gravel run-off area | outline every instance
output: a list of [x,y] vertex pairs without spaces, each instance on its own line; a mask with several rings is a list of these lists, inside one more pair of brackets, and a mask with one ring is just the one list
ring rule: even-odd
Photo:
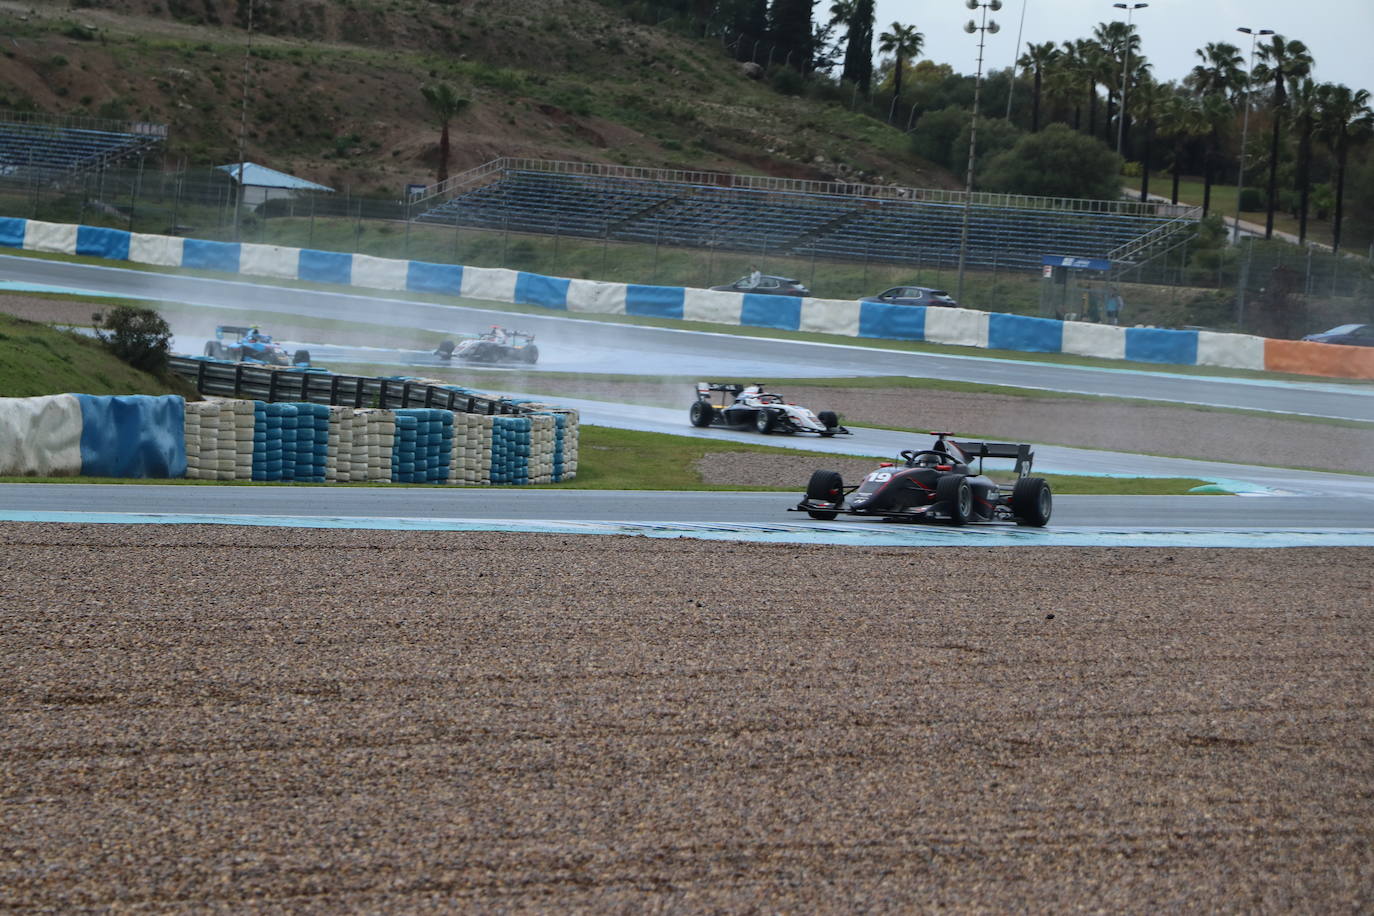
[[0,911],[544,912],[1369,912],[1374,905],[1373,557],[1369,549],[850,549],[618,537],[0,523]]

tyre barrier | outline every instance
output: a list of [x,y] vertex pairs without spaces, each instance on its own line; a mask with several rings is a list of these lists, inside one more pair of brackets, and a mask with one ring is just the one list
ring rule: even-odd
[[574,479],[576,475],[578,422],[575,412],[530,413],[522,416],[459,413],[435,408],[354,408],[302,403],[269,403],[238,398],[186,403],[184,428],[187,477],[194,479],[313,482],[419,483],[470,486],[544,484]]
[[187,466],[184,439],[185,400],[178,396],[96,396],[81,394],[64,394],[29,398],[0,398],[0,476],[79,476],[174,478],[185,476]]
[[1374,361],[1360,348],[1300,341],[1271,341],[1256,336],[1205,331],[1115,327],[976,310],[778,296],[549,277],[522,271],[379,258],[375,256],[161,236],[0,216],[0,247],[81,255],[171,267],[203,269],[241,275],[335,283],[375,289],[425,292],[536,306],[568,312],[633,315],[883,339],[925,341],[951,345],[1079,355],[1181,365],[1201,365],[1362,379],[1374,378]]

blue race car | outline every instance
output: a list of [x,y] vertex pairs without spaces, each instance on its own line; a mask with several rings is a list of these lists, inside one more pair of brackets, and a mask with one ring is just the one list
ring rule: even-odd
[[250,362],[281,366],[310,366],[310,354],[306,349],[298,350],[291,354],[256,326],[217,326],[214,340],[207,342],[204,353],[207,357],[237,362]]

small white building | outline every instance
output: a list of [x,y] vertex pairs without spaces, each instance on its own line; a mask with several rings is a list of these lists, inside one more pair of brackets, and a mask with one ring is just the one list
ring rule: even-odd
[[218,170],[226,173],[235,185],[239,184],[241,175],[243,191],[243,205],[254,209],[269,199],[293,198],[302,192],[324,192],[333,193],[334,189],[251,162],[244,162],[241,166],[237,163],[218,166]]

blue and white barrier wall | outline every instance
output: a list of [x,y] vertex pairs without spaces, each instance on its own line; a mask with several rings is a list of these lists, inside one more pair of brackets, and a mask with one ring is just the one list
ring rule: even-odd
[[963,309],[931,308],[618,283],[551,277],[519,271],[379,258],[372,256],[256,244],[187,239],[13,218],[0,218],[0,246],[98,257],[170,267],[209,270],[267,278],[316,281],[385,290],[439,293],[489,301],[525,304],[578,313],[618,314],[974,347],[1076,355],[1176,365],[1202,365],[1255,370],[1267,369],[1337,377],[1374,378],[1374,363],[1357,348],[1294,341],[1275,348],[1257,336],[1199,331],[1120,327]]
[[80,394],[63,394],[31,398],[0,398],[0,476],[80,476],[130,478],[180,478],[187,472],[187,459],[183,441],[185,401],[179,396],[95,396]]

